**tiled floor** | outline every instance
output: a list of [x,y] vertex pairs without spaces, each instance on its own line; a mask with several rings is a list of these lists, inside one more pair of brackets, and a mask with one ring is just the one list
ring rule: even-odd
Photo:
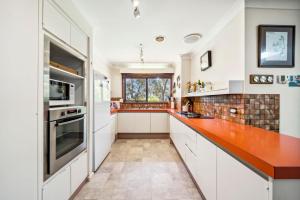
[[118,140],[112,147],[112,151],[94,176],[91,181],[86,184],[75,198],[77,200],[163,200],[201,200],[201,197],[173,146],[168,140],[143,139],[145,140]]

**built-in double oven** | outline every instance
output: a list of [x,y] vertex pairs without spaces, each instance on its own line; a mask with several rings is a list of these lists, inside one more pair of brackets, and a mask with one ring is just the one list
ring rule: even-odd
[[82,106],[76,106],[78,107],[73,107],[49,109],[48,136],[47,142],[48,150],[48,174],[50,175],[54,173],[70,161],[75,157],[81,152],[85,150],[87,145],[86,130],[86,108]]
[[87,101],[85,93],[86,89],[86,80],[84,76],[86,68],[87,59],[58,41],[50,35],[46,35],[44,38],[44,75],[43,79],[44,83],[44,142],[43,146],[44,162],[44,180],[46,180],[69,163],[82,152],[87,149],[87,116],[87,110],[85,105]]

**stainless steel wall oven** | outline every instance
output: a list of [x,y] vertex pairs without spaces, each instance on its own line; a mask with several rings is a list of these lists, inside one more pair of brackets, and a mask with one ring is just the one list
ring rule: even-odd
[[50,175],[54,173],[70,161],[80,153],[85,150],[87,145],[86,122],[86,108],[82,106],[77,107],[53,108],[49,110],[49,117],[47,142],[48,150],[47,152],[48,162],[47,168]]

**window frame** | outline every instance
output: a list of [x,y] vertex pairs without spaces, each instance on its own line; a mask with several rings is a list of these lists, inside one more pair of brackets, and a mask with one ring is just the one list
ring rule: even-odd
[[[145,104],[151,104],[164,103],[168,103],[167,101],[153,102],[148,102],[148,79],[155,78],[161,78],[170,79],[170,97],[172,97],[173,85],[173,78],[174,74],[172,73],[161,73],[157,74],[149,73],[142,73],[144,74],[138,73],[122,73],[122,96],[124,103],[129,103],[138,104],[136,103]],[[129,78],[136,79],[146,79],[146,101],[127,101],[126,98],[126,79],[131,79]]]

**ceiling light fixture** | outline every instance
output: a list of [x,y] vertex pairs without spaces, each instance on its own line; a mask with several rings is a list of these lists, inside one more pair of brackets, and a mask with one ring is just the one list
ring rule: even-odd
[[127,68],[132,69],[167,69],[172,67],[170,63],[127,63]]
[[138,7],[135,7],[134,10],[134,16],[136,19],[140,18],[140,12]]
[[143,44],[140,44],[140,62],[143,63],[144,63],[144,55],[143,48]]
[[159,43],[164,42],[165,41],[165,37],[161,35],[160,35],[156,37],[155,36],[155,41]]
[[190,44],[198,42],[198,41],[201,37],[201,34],[197,33],[191,33],[193,34],[186,35],[184,38],[184,42],[188,44]]
[[139,6],[139,0],[132,0],[133,9],[134,8],[135,8]]

